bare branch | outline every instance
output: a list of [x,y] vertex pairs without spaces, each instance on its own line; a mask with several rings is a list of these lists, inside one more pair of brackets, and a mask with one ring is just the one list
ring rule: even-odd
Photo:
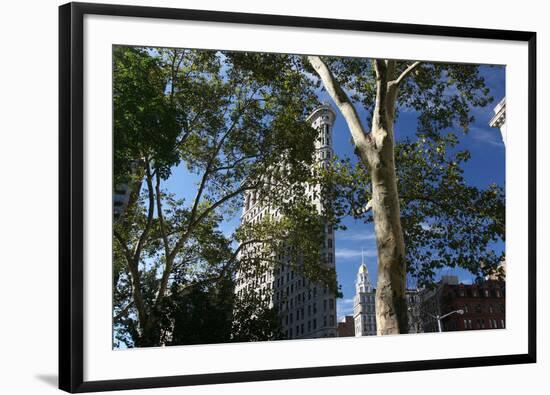
[[146,179],[148,187],[148,196],[149,202],[148,209],[147,220],[145,228],[142,233],[136,246],[133,254],[134,256],[134,260],[139,261],[141,251],[150,231],[153,221],[155,199],[154,194],[152,182],[152,177],[151,172],[150,163],[148,158],[145,159],[146,173]]
[[411,73],[420,65],[423,63],[419,61],[416,61],[405,69],[398,78],[394,81],[397,86],[399,86],[406,77]]
[[346,121],[350,130],[355,145],[359,148],[364,147],[368,150],[369,144],[369,134],[364,128],[354,106],[349,98],[336,80],[334,76],[327,66],[319,56],[308,56],[308,60],[321,79],[327,91],[339,109]]
[[358,208],[356,214],[360,215],[369,212],[372,208],[373,204],[373,200],[371,198],[363,208]]
[[386,102],[388,94],[388,68],[386,62],[382,59],[373,59],[373,65],[376,75],[376,92],[375,105],[373,113],[373,118],[372,122],[373,126],[373,136],[376,142],[378,148],[382,147],[388,134],[387,131],[389,123],[390,123],[387,116],[387,109]]
[[165,265],[161,279],[155,303],[157,305],[164,296],[166,289],[168,281],[169,275],[171,273],[173,264],[173,259],[168,259],[171,255],[170,253],[168,236],[166,233],[163,213],[162,206],[160,186],[160,177],[157,173],[156,178],[156,183],[155,187],[156,191],[157,211],[157,215],[159,219],[160,229],[163,241],[165,253]]
[[237,159],[232,163],[226,166],[222,166],[214,169],[213,172],[217,172],[221,171],[228,170],[235,168],[238,164],[244,162],[244,161],[257,158],[257,155],[253,155],[249,156],[244,156],[238,159]]

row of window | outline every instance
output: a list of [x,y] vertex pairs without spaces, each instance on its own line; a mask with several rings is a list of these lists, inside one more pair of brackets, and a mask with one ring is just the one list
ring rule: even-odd
[[472,310],[469,304],[465,304],[463,308],[464,312],[467,313],[473,312],[478,313],[487,313],[491,314],[500,313],[504,313],[505,311],[505,305],[503,304],[498,304],[495,306],[492,304],[487,305],[487,306],[479,304],[474,305]]
[[[306,323],[302,323],[294,327],[295,331],[293,331],[293,327],[288,328],[287,337],[291,338],[295,336],[301,336],[312,331],[317,330],[317,321],[318,320],[314,319],[307,322],[307,327]],[[335,317],[332,315],[328,316],[323,316],[323,327],[336,326]]]
[[[485,298],[494,297],[499,298],[503,297],[503,292],[497,288],[493,290],[487,289],[488,288],[482,289],[472,288],[470,289],[462,288],[458,290],[458,295],[461,297],[487,297]],[[454,297],[454,292],[450,291],[448,293],[449,297]]]
[[[305,294],[300,294],[295,297],[276,304],[280,312],[281,311],[287,311],[293,309],[295,305],[297,307],[300,303],[304,303]],[[334,311],[335,307],[334,299],[323,299],[323,312],[326,312],[327,310]],[[308,317],[313,313],[315,315],[317,312],[317,302],[307,305]],[[302,311],[302,320],[304,317],[304,311],[305,307],[301,307],[303,308],[297,310],[297,316],[299,316],[299,312]]]
[[505,321],[501,319],[498,323],[496,319],[487,319],[487,327],[485,319],[477,319],[473,323],[471,319],[463,319],[464,329],[487,329],[485,328],[494,329],[501,329],[505,328]]
[[324,151],[319,152],[318,157],[321,159],[330,159],[331,157],[331,152],[327,150],[322,150]]

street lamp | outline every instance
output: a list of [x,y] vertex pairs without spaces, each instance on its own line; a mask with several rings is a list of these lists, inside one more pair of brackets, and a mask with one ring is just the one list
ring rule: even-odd
[[441,316],[439,315],[433,315],[429,313],[425,312],[427,314],[436,320],[438,324],[438,330],[439,332],[443,332],[442,327],[441,320],[451,315],[456,313],[457,314],[462,315],[464,314],[464,310],[460,309],[458,309],[445,314]]

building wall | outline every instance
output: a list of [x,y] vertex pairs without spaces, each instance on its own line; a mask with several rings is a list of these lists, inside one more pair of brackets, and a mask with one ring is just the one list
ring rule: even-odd
[[[335,295],[324,285],[312,282],[305,278],[288,265],[289,259],[286,255],[272,258],[282,263],[277,267],[271,268],[263,275],[258,278],[250,278],[237,273],[236,290],[237,297],[247,290],[254,290],[268,296],[270,300],[270,305],[278,309],[283,330],[287,338],[306,338],[337,337],[337,318]],[[336,114],[329,105],[323,105],[313,111],[307,119],[315,129],[319,130],[319,137],[316,143],[316,163],[328,162],[333,156],[332,141],[332,130]],[[241,221],[245,223],[253,223],[261,220],[268,214],[276,218],[282,217],[278,211],[258,201],[258,197],[256,191],[250,191],[244,195],[244,205]],[[327,265],[335,270],[335,247],[334,230],[330,224],[325,224],[325,239],[321,249],[321,254]],[[320,212],[322,208],[320,185],[310,185],[306,189],[312,202]]]
[[354,299],[354,314],[355,336],[363,336],[376,335],[375,293],[375,290],[370,280],[368,269],[364,261],[364,257],[362,254],[362,261],[357,273],[356,284],[356,293]]
[[445,285],[441,294],[442,300],[442,314],[459,309],[464,311],[464,315],[453,314],[442,321],[443,331],[469,330],[484,329],[504,329],[506,324],[505,321],[505,282],[490,280],[479,284],[467,285],[462,284],[458,285]]
[[494,115],[489,122],[489,126],[496,128],[499,128],[503,142],[506,146],[506,100],[504,97],[494,108]]
[[351,337],[355,335],[355,324],[353,316],[345,316],[344,321],[342,322],[338,322],[337,331],[337,336],[340,337]]
[[442,316],[452,311],[463,310],[465,314],[452,314],[442,320],[442,331],[478,330],[485,329],[502,329],[506,327],[505,308],[505,282],[500,280],[486,280],[477,284],[465,284],[441,282],[434,290],[424,291],[422,295],[422,320],[425,333],[438,331],[437,322],[432,316]]

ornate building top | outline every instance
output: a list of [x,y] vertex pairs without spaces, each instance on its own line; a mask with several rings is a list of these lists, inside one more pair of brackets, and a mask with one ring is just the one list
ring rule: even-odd
[[356,287],[357,293],[363,293],[367,292],[369,293],[373,292],[373,288],[372,284],[370,280],[368,269],[364,261],[364,253],[362,249],[362,259],[361,264],[359,268],[357,276]]

